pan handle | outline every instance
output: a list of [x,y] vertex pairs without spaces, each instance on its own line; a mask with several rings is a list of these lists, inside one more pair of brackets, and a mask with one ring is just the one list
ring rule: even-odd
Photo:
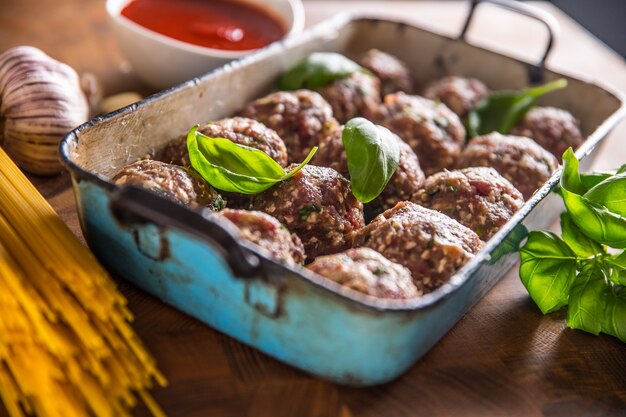
[[549,13],[539,8],[518,1],[508,0],[472,0],[469,12],[464,25],[458,37],[459,40],[466,41],[466,35],[476,10],[478,4],[487,2],[503,8],[532,18],[540,22],[546,27],[548,34],[548,40],[543,54],[538,64],[534,65],[529,68],[529,75],[530,81],[534,83],[542,81],[545,63],[551,51],[558,33],[559,33],[559,25],[557,20]]
[[134,186],[123,186],[114,188],[111,195],[110,206],[113,215],[123,224],[142,223],[148,222],[160,226],[172,227],[178,229],[207,241],[219,249],[235,275],[242,277],[249,277],[255,275],[260,270],[261,262],[258,256],[247,250],[240,244],[236,229],[228,224],[209,219],[211,212],[208,208],[201,211],[193,211],[145,190]]

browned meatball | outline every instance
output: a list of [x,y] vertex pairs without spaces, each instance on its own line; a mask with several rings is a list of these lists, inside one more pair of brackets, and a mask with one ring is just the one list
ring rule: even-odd
[[489,90],[483,82],[474,78],[467,78],[456,76],[448,76],[429,84],[424,91],[424,96],[433,100],[439,100],[443,103],[461,118],[465,117],[467,114],[476,104],[489,95]]
[[525,202],[521,193],[507,180],[500,175],[495,169],[488,167],[476,167],[457,170],[439,172],[427,178],[415,201],[424,206],[444,213],[471,229],[483,240],[487,240],[497,232]]
[[[240,117],[222,119],[208,124],[199,128],[198,131],[206,136],[218,138],[226,138],[237,144],[259,149],[267,154],[279,164],[283,167],[287,165],[287,151],[283,141],[276,132],[256,120]],[[174,164],[186,167],[190,166],[189,158],[187,148],[187,135],[185,134],[180,136],[169,144],[165,149],[160,159],[165,162]]]
[[[397,141],[400,148],[400,160],[396,171],[379,197],[370,203],[370,208],[378,213],[394,206],[398,201],[411,200],[422,186],[425,176],[420,167],[419,160],[409,145],[401,140],[397,135],[393,134],[394,139]],[[330,167],[336,170],[343,175],[349,178],[349,173],[346,155],[340,133],[330,136],[322,142],[313,162],[317,165]]]
[[376,49],[371,49],[358,60],[359,64],[369,70],[381,80],[381,92],[383,96],[399,91],[405,92],[409,94],[413,92],[413,80],[405,63],[404,63],[394,56]]
[[241,237],[258,245],[273,258],[282,263],[293,264],[303,264],[305,259],[304,248],[300,240],[297,235],[293,234],[275,218],[265,213],[258,211],[225,209],[215,215],[224,217],[236,225],[239,230]]
[[205,206],[217,211],[224,207],[224,202],[221,196],[205,181],[196,172],[176,166],[153,160],[139,160],[123,168],[112,179],[115,184],[122,185],[133,185],[153,192],[182,205],[190,207]]
[[[349,181],[333,169],[311,165],[307,165],[293,177],[259,194],[253,196],[249,208],[265,212],[275,217],[291,231],[299,236],[305,248],[308,259],[312,259],[320,255],[335,253],[350,248],[352,232],[364,225],[362,204],[352,195]],[[295,164],[287,168],[293,169]]]
[[388,128],[409,144],[418,156],[422,169],[428,175],[454,165],[459,156],[465,140],[465,130],[458,116],[443,104],[417,96],[406,95],[402,92],[386,96],[382,107],[377,117],[380,123]]
[[509,135],[505,136],[493,131],[493,133],[473,138],[462,153],[457,165],[460,168],[482,166],[494,167],[499,173],[513,184],[523,195],[525,199],[529,199],[535,191],[546,182],[558,167],[558,162],[552,154],[544,149],[530,138]]
[[345,78],[337,80],[328,85],[323,87],[318,90],[332,107],[333,115],[339,122],[344,123],[355,117],[361,116],[371,120],[381,104],[380,82],[377,78],[369,74],[362,72],[355,72]]
[[565,150],[569,147],[576,149],[581,145],[583,141],[579,121],[570,113],[564,110],[551,107],[535,107],[528,112],[522,121],[511,130],[511,134],[533,138],[532,139],[555,156],[560,161]]
[[307,90],[298,90],[291,92],[277,92],[251,102],[242,110],[241,115],[257,120],[276,131],[283,140],[287,148],[289,162],[301,162],[307,155],[313,146],[317,145],[327,136],[339,129],[339,125],[333,116],[331,107],[322,96],[315,92]]
[[332,134],[323,139],[318,146],[319,147],[311,162],[314,165],[332,168],[349,179],[349,175],[347,157],[343,144],[342,137],[343,128],[339,128]]
[[365,294],[380,298],[395,299],[408,299],[420,295],[412,279],[410,271],[401,265],[390,261],[374,250],[367,248],[354,248],[341,253],[319,257],[307,267],[312,271],[342,285]]
[[443,284],[482,247],[483,243],[473,231],[447,216],[437,211],[428,209],[411,202],[400,202],[393,208],[384,212],[355,234],[353,243],[355,247],[365,246],[376,250],[392,262],[396,262],[408,268],[419,291],[425,293],[431,292]]

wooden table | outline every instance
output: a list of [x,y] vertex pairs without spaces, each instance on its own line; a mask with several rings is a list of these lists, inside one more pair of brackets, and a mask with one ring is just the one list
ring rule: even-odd
[[[169,307],[120,280],[119,284],[136,316],[134,327],[156,358],[170,382],[169,387],[154,389],[154,395],[170,416],[183,417],[198,416],[339,417],[364,416],[626,416],[626,346],[609,337],[598,337],[566,328],[562,312],[543,317],[529,299],[517,276],[517,271],[512,271],[474,308],[417,364],[395,382],[371,389],[354,389],[337,386],[306,375],[228,337]],[[83,72],[92,72],[100,79],[106,94],[129,90],[149,93],[150,89],[140,83],[124,62],[107,23],[102,0],[2,0],[0,7],[0,51],[19,44],[32,44]],[[562,32],[549,64],[558,69],[562,68],[606,80],[626,92],[626,66],[623,60],[558,10],[546,4],[539,5],[557,16]],[[458,32],[467,10],[467,4],[456,2],[347,2],[311,1],[306,3],[308,25],[341,10],[371,11],[413,20],[449,34]],[[536,59],[545,39],[543,29],[532,21],[486,6],[473,26],[471,40],[529,59]],[[32,178],[73,231],[80,235],[74,202],[68,175],[48,179]],[[620,123],[598,157],[598,167],[614,167],[626,160],[626,149],[621,142],[626,136],[626,123]],[[135,415],[146,416],[146,410],[138,407]]]

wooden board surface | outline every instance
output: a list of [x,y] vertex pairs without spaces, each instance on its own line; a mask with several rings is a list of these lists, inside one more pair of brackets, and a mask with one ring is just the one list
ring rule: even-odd
[[[607,336],[597,337],[566,328],[562,312],[543,317],[529,299],[515,271],[512,271],[474,308],[416,365],[396,381],[381,387],[358,389],[337,386],[306,375],[228,337],[169,307],[120,280],[119,285],[136,317],[134,327],[156,358],[170,382],[168,387],[153,390],[155,397],[170,416],[347,417],[356,416],[626,416],[626,346]],[[34,45],[83,72],[93,72],[100,80],[106,94],[130,90],[152,92],[134,76],[118,49],[107,21],[102,0],[3,0],[0,4],[0,51],[19,44]],[[550,5],[539,4],[556,16],[561,25],[561,37],[549,62],[556,68],[605,80],[626,92],[626,67],[623,60]],[[343,2],[311,1],[305,3],[308,25],[343,10],[370,11],[415,21],[449,34],[458,32],[468,4],[456,2],[347,1]],[[529,59],[539,56],[545,38],[541,26],[523,18],[486,6],[472,28],[471,40]],[[52,179],[32,178],[73,231],[80,233],[69,177],[65,174]],[[596,165],[603,168],[612,167],[626,161],[626,150],[621,142],[626,138],[626,123],[620,123],[604,146]],[[148,415],[142,407],[136,410],[136,416]]]

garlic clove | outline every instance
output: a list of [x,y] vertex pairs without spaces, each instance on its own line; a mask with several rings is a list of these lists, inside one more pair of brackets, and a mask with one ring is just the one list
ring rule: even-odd
[[58,158],[58,144],[65,134],[88,119],[89,106],[80,85],[79,77],[72,68],[51,58],[35,47],[21,46],[6,51],[0,57],[0,143],[22,168],[31,173],[48,175],[60,172],[62,167]]

